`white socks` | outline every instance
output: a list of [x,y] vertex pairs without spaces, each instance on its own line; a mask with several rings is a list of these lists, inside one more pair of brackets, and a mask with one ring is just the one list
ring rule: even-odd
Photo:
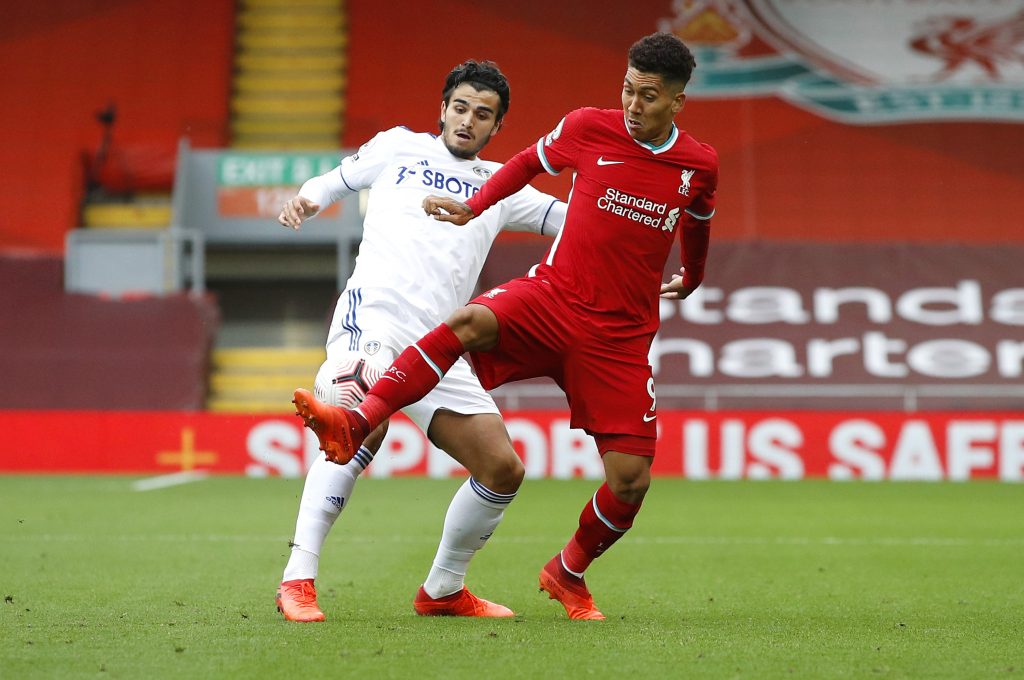
[[[429,596],[436,599],[462,590],[469,562],[475,553],[483,547],[501,520],[505,509],[517,494],[499,494],[491,491],[471,477],[457,491],[449,506],[439,547],[423,588]],[[333,524],[350,501],[358,476],[374,457],[367,449],[362,448],[348,464],[339,466],[319,456],[310,467],[302,493],[291,555],[281,580],[316,579],[321,548]]]
[[320,551],[331,528],[343,509],[349,504],[358,476],[373,458],[373,454],[363,446],[348,464],[342,466],[332,463],[323,456],[316,457],[307,474],[299,507],[291,555],[283,574],[282,581],[301,579],[315,579],[317,575]]
[[423,587],[429,597],[436,599],[455,593],[462,589],[468,564],[475,553],[482,548],[501,520],[505,509],[517,494],[499,494],[491,491],[471,477],[458,490],[452,500],[446,515],[441,541],[431,569]]

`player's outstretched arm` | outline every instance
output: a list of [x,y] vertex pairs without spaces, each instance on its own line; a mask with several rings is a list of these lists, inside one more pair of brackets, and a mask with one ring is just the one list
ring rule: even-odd
[[673,274],[670,282],[662,284],[660,291],[660,297],[665,299],[676,300],[681,300],[686,298],[695,290],[699,287],[700,283],[699,278],[695,281],[687,280],[681,273],[685,273],[685,269],[680,269],[680,274]]
[[313,217],[320,211],[320,205],[300,195],[297,195],[285,203],[278,218],[278,222],[283,226],[298,230],[305,219]]
[[466,204],[447,197],[430,195],[425,198],[422,205],[425,212],[436,220],[450,222],[459,226],[464,225],[476,216],[474,212]]
[[307,180],[300,188],[296,196],[285,203],[278,218],[279,224],[297,230],[305,220],[315,217],[321,210],[325,209],[344,197],[353,193],[364,186],[354,181],[354,188],[346,183],[341,173],[340,166],[327,173]]

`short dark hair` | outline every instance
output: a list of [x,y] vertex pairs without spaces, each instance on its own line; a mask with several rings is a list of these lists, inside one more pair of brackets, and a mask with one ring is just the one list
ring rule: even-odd
[[443,90],[443,100],[446,105],[450,103],[451,94],[460,84],[467,83],[479,91],[484,90],[492,90],[499,96],[500,107],[496,114],[496,119],[499,123],[510,107],[510,89],[507,79],[494,62],[490,61],[478,61],[470,59],[453,68],[446,78]]
[[688,83],[696,63],[692,53],[682,40],[670,33],[659,32],[643,37],[631,46],[628,53],[628,62],[630,66],[641,72],[660,75],[664,81],[671,82],[684,86]]

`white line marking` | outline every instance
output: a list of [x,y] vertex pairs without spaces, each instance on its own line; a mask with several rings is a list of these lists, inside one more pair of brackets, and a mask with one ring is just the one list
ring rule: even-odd
[[207,478],[208,472],[196,470],[197,471],[184,471],[135,481],[131,484],[131,488],[135,491],[141,492],[155,490],[169,487],[203,480]]

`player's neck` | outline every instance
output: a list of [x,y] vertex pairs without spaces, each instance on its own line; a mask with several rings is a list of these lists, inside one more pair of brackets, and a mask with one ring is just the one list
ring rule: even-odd
[[674,125],[670,124],[654,138],[649,140],[644,140],[644,143],[653,147],[659,147],[666,143],[671,136]]

